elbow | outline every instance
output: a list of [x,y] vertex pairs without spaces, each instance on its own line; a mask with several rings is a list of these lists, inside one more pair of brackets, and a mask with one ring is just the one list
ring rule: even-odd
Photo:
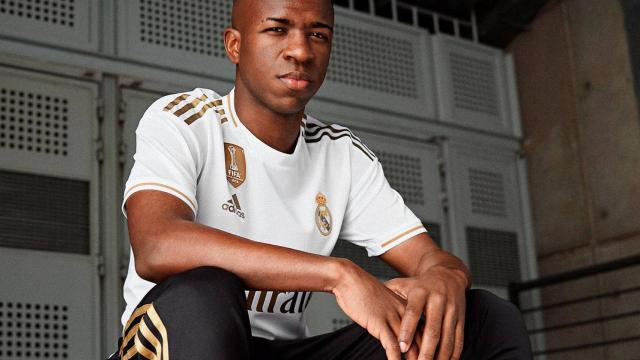
[[143,279],[150,282],[157,283],[160,281],[153,270],[153,266],[141,256],[142,257],[136,257],[135,262],[135,270],[138,276]]
[[[161,259],[161,250],[158,244],[160,242],[155,242],[154,246],[140,247],[132,247],[135,260],[135,270],[138,276],[143,279],[154,283],[158,283],[163,280],[166,276],[163,276],[163,263],[157,259]],[[146,242],[150,244],[154,242]]]

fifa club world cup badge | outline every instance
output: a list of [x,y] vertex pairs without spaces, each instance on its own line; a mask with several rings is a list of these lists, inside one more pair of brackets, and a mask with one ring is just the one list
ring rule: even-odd
[[239,187],[246,180],[246,165],[245,156],[243,148],[237,145],[229,143],[224,143],[226,177],[229,183],[235,188]]
[[327,199],[325,195],[321,193],[318,193],[315,200],[317,204],[315,212],[315,218],[316,224],[321,235],[326,236],[330,234],[332,229],[332,221],[331,214],[327,205]]

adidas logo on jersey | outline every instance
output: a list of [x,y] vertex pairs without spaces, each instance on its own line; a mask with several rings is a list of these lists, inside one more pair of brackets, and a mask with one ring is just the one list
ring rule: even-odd
[[236,194],[233,194],[231,199],[230,199],[225,203],[222,204],[222,209],[229,212],[236,214],[239,217],[243,219],[245,218],[245,214],[242,210],[237,196]]

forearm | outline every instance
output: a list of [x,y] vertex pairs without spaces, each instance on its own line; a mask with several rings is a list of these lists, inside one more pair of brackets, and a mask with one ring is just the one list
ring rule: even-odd
[[147,249],[137,249],[144,258],[139,258],[136,253],[137,270],[143,273],[145,278],[158,282],[173,274],[201,266],[216,266],[227,270],[239,276],[244,282],[247,289],[263,289],[289,291],[317,291],[332,292],[347,260],[313,254],[284,247],[257,242],[210,227],[187,220],[174,221],[158,230],[150,241],[146,241]]
[[455,273],[467,284],[466,286],[467,290],[471,284],[471,279],[470,272],[466,265],[458,258],[448,252],[438,249],[433,250],[423,254],[415,271],[414,277],[425,273],[431,268],[435,266],[443,267]]

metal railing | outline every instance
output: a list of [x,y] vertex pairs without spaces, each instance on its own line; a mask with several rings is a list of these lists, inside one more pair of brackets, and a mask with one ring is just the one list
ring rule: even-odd
[[[528,330],[534,345],[534,357],[539,358],[551,358],[555,355],[565,355],[572,352],[589,351],[616,345],[631,345],[630,347],[640,348],[640,325],[634,329],[625,327],[620,321],[637,317],[636,323],[640,324],[640,254],[613,261],[529,281],[509,284],[509,299],[519,307],[527,323]],[[576,307],[586,305],[600,309],[597,315],[578,319],[571,318],[583,313],[584,309],[576,312]],[[595,293],[574,297],[566,297],[560,300],[553,298],[560,294],[565,295],[578,289],[595,289]],[[570,318],[570,321],[555,323],[559,313]],[[587,338],[586,334],[591,341],[581,342],[572,342],[573,338]],[[562,345],[547,346],[551,338]],[[621,306],[624,309],[611,312],[607,310]],[[595,331],[593,326],[601,326],[600,331]],[[633,272],[631,276],[619,272]],[[594,331],[590,334],[580,333],[585,331]],[[555,292],[548,290],[556,285]],[[617,279],[616,283],[611,283],[612,279]],[[528,305],[523,305],[525,298]],[[604,303],[606,311],[601,307]],[[551,322],[555,324],[545,324]]]
[[443,33],[475,42],[478,42],[478,34],[475,13],[471,10],[468,21],[421,8],[417,6],[405,3],[400,0],[391,0],[383,2],[377,2],[374,0],[343,0],[341,1],[333,1],[335,5],[344,7],[350,10],[365,13],[374,16],[386,18],[396,22],[405,24],[420,28],[425,30],[432,34],[438,34]]

